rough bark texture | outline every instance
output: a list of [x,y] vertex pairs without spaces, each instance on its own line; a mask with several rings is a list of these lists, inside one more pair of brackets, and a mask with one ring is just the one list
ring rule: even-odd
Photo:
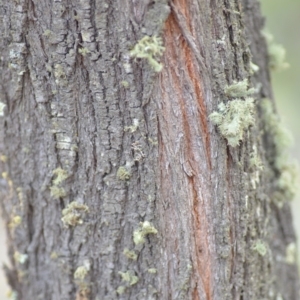
[[[277,206],[272,199],[275,187],[272,183],[278,175],[272,168],[269,157],[273,155],[274,142],[265,130],[265,122],[258,103],[262,97],[272,98],[265,42],[260,32],[264,25],[256,0],[233,1],[197,0],[152,1],[148,0],[110,0],[104,1],[0,0],[1,102],[6,103],[1,128],[2,207],[8,230],[10,254],[12,265],[7,271],[9,282],[19,299],[225,299],[299,299],[299,285],[296,265],[293,259],[286,259],[288,247],[295,242],[289,205]],[[229,101],[224,92],[225,86],[246,78],[253,86],[262,85],[256,95],[256,121],[237,148],[229,147],[208,117],[220,103]],[[165,67],[157,74],[145,59],[134,59],[129,52],[146,35],[163,37],[165,50],[161,61]],[[255,148],[264,165],[264,171],[252,170],[249,160]],[[250,60],[261,68],[255,75],[251,75]],[[77,201],[77,209],[62,212],[72,201]],[[133,232],[145,238],[140,244],[133,241]],[[145,233],[146,222],[151,222],[150,234]]]

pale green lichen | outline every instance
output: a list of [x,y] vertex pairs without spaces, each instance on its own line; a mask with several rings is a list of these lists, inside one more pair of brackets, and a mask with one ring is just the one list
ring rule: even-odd
[[160,72],[162,69],[163,65],[156,60],[163,54],[163,53],[165,49],[162,45],[163,43],[161,38],[156,36],[144,36],[134,47],[130,52],[130,56],[137,58],[143,58],[147,60],[149,64],[154,70],[156,72]]
[[82,217],[84,214],[85,213],[89,212],[89,209],[87,205],[82,204],[75,201],[74,201],[70,203],[69,203],[65,209],[63,209],[62,214],[63,215],[62,219],[61,219],[65,226],[66,227],[71,226],[75,226],[83,223]]
[[253,150],[250,154],[250,160],[249,158],[250,167],[256,170],[263,170],[264,167],[263,166],[261,159],[258,154],[257,151],[257,150],[256,146],[253,146]]
[[50,188],[50,192],[51,196],[55,199],[57,199],[61,198],[66,197],[67,194],[64,188],[55,186],[51,186]]
[[209,117],[212,122],[217,125],[222,136],[227,139],[228,145],[234,147],[238,146],[243,137],[244,131],[248,129],[248,127],[254,123],[254,100],[251,98],[246,98],[245,100],[237,99],[231,101],[226,104],[222,103],[218,105],[218,111],[213,112]]
[[267,252],[267,248],[266,244],[262,241],[261,240],[257,240],[253,246],[252,245],[252,249],[258,252],[261,256],[265,256]]
[[90,53],[89,49],[84,47],[83,48],[79,48],[78,51],[78,53],[82,55],[82,56],[86,56],[89,52]]
[[72,152],[78,152],[78,150],[79,150],[77,145],[72,145],[70,149]]
[[55,185],[59,185],[60,184],[68,178],[69,176],[67,172],[68,171],[66,171],[59,167],[59,168],[56,169],[52,171],[52,173],[55,177],[52,182],[54,186]]
[[7,156],[2,154],[0,156],[0,161],[4,163],[6,163],[8,160]]
[[122,281],[123,281],[127,282],[130,286],[135,285],[139,280],[139,279],[136,275],[135,276],[133,271],[129,270],[130,271],[122,272],[118,272],[118,274],[122,277]]
[[60,167],[52,171],[54,178],[52,181],[52,185],[50,188],[50,193],[53,198],[56,199],[62,198],[66,196],[67,194],[64,188],[60,186],[69,176],[67,172],[61,168]]
[[125,71],[127,74],[132,73],[133,69],[132,71],[132,65],[129,63],[124,63],[123,66],[125,70]]
[[133,122],[131,126],[125,126],[124,129],[125,132],[128,131],[131,133],[135,132],[138,128],[139,126],[139,120],[137,119],[133,119]]
[[56,78],[57,79],[64,79],[66,78],[66,74],[62,66],[63,65],[57,64],[54,67],[54,75]]
[[13,223],[15,223],[13,224],[17,226],[21,224],[22,220],[22,217],[20,216],[15,216],[12,220]]
[[7,105],[1,102],[0,103],[0,116],[4,116],[4,110],[6,106]]
[[120,167],[119,168],[117,172],[117,178],[121,180],[125,181],[130,179],[131,175],[130,171],[126,168],[128,167],[122,166]]
[[90,30],[84,31],[86,30],[82,31],[81,32],[82,41],[85,42],[89,43],[92,42],[93,38],[93,36],[92,38],[93,34]]
[[89,262],[85,262],[83,266],[80,266],[75,270],[74,275],[74,279],[78,280],[79,281],[83,281],[86,277],[88,274],[90,270],[90,266]]
[[295,243],[293,242],[289,244],[288,244],[286,248],[286,251],[285,262],[289,264],[294,264],[296,263],[297,255],[297,248]]
[[250,180],[254,189],[256,189],[256,187],[259,183],[260,179],[260,174],[263,169],[264,169],[261,159],[258,154],[256,146],[253,146],[253,150],[250,154],[249,162],[250,172],[251,170]]
[[275,191],[272,198],[275,203],[280,206],[287,200],[292,200],[298,191],[299,173],[298,164],[289,157],[288,149],[293,141],[290,134],[283,125],[278,116],[274,111],[272,103],[269,99],[263,99],[260,103],[265,122],[265,132],[272,138],[274,145],[274,154],[268,158],[269,161],[274,170],[276,178],[275,185]]
[[137,260],[137,254],[133,251],[132,251],[127,248],[125,248],[123,252],[123,253],[128,259]]
[[53,32],[51,31],[52,30],[46,29],[43,34],[44,36],[49,38],[52,34],[53,36]]
[[133,232],[133,240],[135,244],[136,245],[143,244],[145,241],[145,237],[149,234],[157,234],[157,230],[156,229],[150,222],[146,221],[141,223],[140,222],[140,227]]
[[286,195],[288,199],[293,199],[294,197],[297,193],[299,189],[299,167],[296,161],[290,161],[281,166],[280,171],[281,173],[277,181],[278,188],[282,191],[285,191],[285,195]]
[[158,142],[155,138],[155,140],[149,137],[148,140],[153,146],[157,146],[158,144]]
[[18,300],[18,293],[15,291],[11,290],[7,292],[7,295],[8,299],[13,300]]
[[80,295],[80,299],[89,299],[90,289],[90,283],[87,279],[88,273],[89,275],[91,265],[89,260],[85,260],[83,263],[83,265],[78,267],[75,271],[73,276],[75,282],[78,287],[77,291],[77,295],[76,300],[78,297],[78,295]]
[[284,47],[280,44],[275,43],[273,35],[271,34],[266,30],[265,29],[262,33],[267,43],[268,50],[269,64],[270,69],[274,71],[280,71],[285,69],[289,67],[289,65],[286,61],[286,51]]
[[9,221],[8,227],[14,230],[17,227],[22,223],[22,217],[17,215],[12,217],[10,223]]
[[126,287],[124,286],[119,286],[116,291],[117,293],[117,294],[121,295],[125,293],[126,289]]
[[250,62],[250,71],[251,75],[252,75],[258,72],[260,68],[259,67],[259,66],[255,64],[251,61]]
[[23,254],[17,251],[14,254],[14,258],[15,262],[20,263],[18,264],[23,264],[28,260],[28,256],[27,254]]
[[277,300],[284,300],[284,299],[281,294],[277,294],[276,299]]
[[129,87],[129,83],[126,81],[124,80],[120,82],[122,86],[126,89]]
[[17,187],[16,190],[18,198],[21,204],[23,201],[23,192],[21,187]]
[[52,260],[56,260],[58,257],[58,256],[57,252],[53,251],[52,253],[51,251],[50,257]]
[[218,45],[226,45],[226,40],[225,42],[226,36],[227,35],[223,35],[221,39],[217,39],[216,41]]
[[234,83],[232,85],[228,86],[225,87],[225,93],[228,97],[237,98],[244,98],[251,95],[256,92],[256,89],[252,88],[248,89],[248,84],[249,86],[248,79],[245,79],[241,81],[234,81]]
[[156,274],[157,273],[157,269],[155,268],[149,268],[148,271],[148,273],[152,274]]
[[56,64],[55,63],[53,72],[55,79],[55,83],[58,85],[62,86],[66,86],[68,81],[67,80],[67,76],[62,65],[60,64]]

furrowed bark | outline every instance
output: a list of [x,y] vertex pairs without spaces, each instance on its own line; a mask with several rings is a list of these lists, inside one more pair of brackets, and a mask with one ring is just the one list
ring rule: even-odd
[[[1,101],[6,104],[1,129],[2,211],[7,224],[9,250],[12,266],[7,271],[9,282],[18,299],[289,299],[299,299],[299,281],[293,249],[295,239],[288,202],[279,207],[274,200],[274,182],[279,175],[270,157],[274,156],[274,140],[268,135],[265,115],[260,105],[262,98],[272,98],[265,41],[260,32],[264,24],[257,1],[209,1],[205,0],[143,1],[56,1],[2,0],[0,5]],[[255,95],[255,124],[245,132],[239,146],[230,147],[208,117],[223,102],[230,102],[224,87],[247,78],[251,87],[259,87]],[[133,57],[134,48],[144,36],[162,38],[165,49],[163,56],[155,61]],[[251,166],[250,157],[255,152],[265,166],[263,170]],[[258,73],[251,72],[250,61],[260,67]],[[152,67],[160,61],[164,68],[158,73]]]

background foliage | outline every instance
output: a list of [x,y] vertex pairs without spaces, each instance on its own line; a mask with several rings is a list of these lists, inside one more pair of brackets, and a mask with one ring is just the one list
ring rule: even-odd
[[[272,81],[273,89],[279,113],[282,119],[286,125],[292,132],[294,139],[294,145],[291,150],[294,157],[300,162],[300,30],[300,0],[261,0],[261,5],[263,13],[266,17],[266,28],[273,34],[275,42],[282,44],[286,48],[287,54],[287,60],[290,66],[289,68],[280,72],[272,72]],[[300,236],[300,194],[298,191],[298,195],[292,204],[293,208],[294,222],[299,239]],[[298,247],[299,256],[300,258],[300,252]]]

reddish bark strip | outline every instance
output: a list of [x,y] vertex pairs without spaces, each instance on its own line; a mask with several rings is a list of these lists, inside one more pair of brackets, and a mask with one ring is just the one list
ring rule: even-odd
[[[206,106],[204,100],[204,93],[201,87],[201,78],[199,70],[199,63],[197,62],[197,58],[193,50],[188,44],[184,37],[184,33],[180,33],[182,34],[181,40],[182,44],[183,57],[186,63],[186,74],[190,80],[192,84],[195,97],[198,103],[197,108],[200,115],[200,119],[201,125],[203,131],[202,133],[205,138],[205,143],[207,159],[211,167],[210,156],[211,158],[210,143],[210,137],[208,132],[207,121],[207,115]],[[194,27],[192,24],[192,17],[189,11],[188,6],[186,1],[178,0],[179,1],[174,1],[174,5],[180,13],[184,16],[187,27],[192,38],[194,39],[193,32]],[[174,18],[174,23],[177,23],[174,14],[171,14],[170,19]],[[174,24],[180,31],[180,26]]]
[[[191,281],[195,281],[191,295],[195,299],[203,299],[203,291],[206,299],[212,299],[212,276],[211,272],[212,258],[209,245],[209,227],[207,215],[207,202],[209,198],[209,185],[205,178],[211,169],[209,136],[207,124],[207,114],[204,99],[204,93],[201,86],[201,78],[196,57],[186,40],[173,12],[171,13],[165,25],[164,37],[166,50],[164,57],[164,63],[165,67],[160,77],[161,101],[161,131],[163,136],[160,147],[160,155],[162,183],[162,193],[165,198],[176,192],[173,186],[172,173],[180,169],[181,173],[176,175],[182,183],[181,188],[186,198],[181,200],[186,202],[191,227],[188,234],[193,242],[191,251],[192,255],[192,277]],[[187,28],[191,28],[189,10],[185,1],[175,1],[177,8],[186,17]],[[180,216],[180,212],[176,211],[176,204],[170,204],[173,216]],[[178,251],[174,250],[173,254],[179,255]],[[165,148],[166,143],[170,145],[169,149]],[[171,99],[170,99],[170,95],[177,95]]]

